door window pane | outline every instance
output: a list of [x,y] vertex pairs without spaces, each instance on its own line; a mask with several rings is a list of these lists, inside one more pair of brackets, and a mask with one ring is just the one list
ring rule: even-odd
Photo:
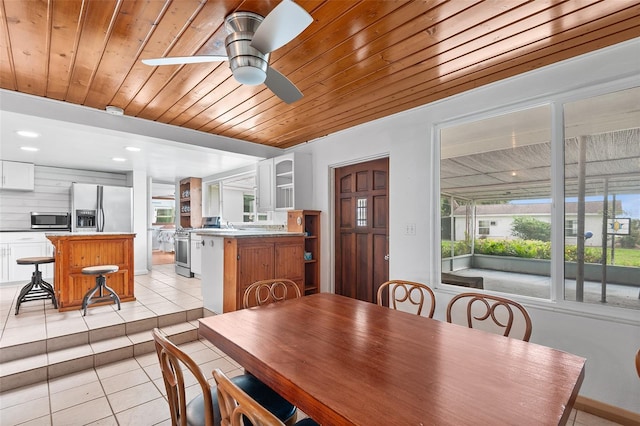
[[367,227],[367,198],[360,198],[356,200],[357,205],[356,206],[356,225],[359,227]]

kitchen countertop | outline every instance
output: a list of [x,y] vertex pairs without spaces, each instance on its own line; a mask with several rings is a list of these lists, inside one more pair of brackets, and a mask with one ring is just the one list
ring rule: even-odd
[[56,231],[49,232],[45,231],[45,236],[70,236],[74,237],[93,236],[101,236],[124,235],[135,235],[135,232],[82,232],[60,231],[56,232]]
[[60,229],[42,229],[20,228],[3,228],[5,229],[0,229],[0,233],[13,232],[38,232],[42,233],[57,232],[70,232]]
[[254,229],[218,229],[211,228],[207,229],[201,229],[191,231],[197,235],[231,238],[269,237],[281,237],[304,236],[304,233],[291,232],[285,231],[277,231],[261,229],[258,230]]

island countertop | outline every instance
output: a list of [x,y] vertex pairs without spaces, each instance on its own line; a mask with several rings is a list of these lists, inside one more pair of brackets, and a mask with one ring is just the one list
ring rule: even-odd
[[205,229],[192,230],[196,235],[205,236],[231,238],[244,238],[267,237],[269,238],[274,237],[286,237],[305,236],[301,233],[284,231],[277,231],[262,229],[253,229],[249,228],[243,229],[226,229],[209,228]]
[[135,237],[136,233],[126,232],[82,232],[60,231],[45,231],[45,237],[61,237],[80,238],[84,238],[90,236],[92,237],[97,236],[104,236],[111,237],[120,235],[125,236],[131,236]]

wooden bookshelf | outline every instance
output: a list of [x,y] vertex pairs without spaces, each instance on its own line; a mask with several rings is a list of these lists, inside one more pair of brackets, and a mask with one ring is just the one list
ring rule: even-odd
[[191,177],[180,180],[179,207],[179,212],[180,218],[179,223],[181,228],[198,228],[202,226],[202,182],[201,178],[195,178]]
[[288,212],[287,228],[289,232],[301,232],[305,233],[305,253],[310,253],[310,259],[304,259],[305,269],[305,295],[320,293],[320,255],[321,251],[320,216],[321,211],[313,210],[293,210]]

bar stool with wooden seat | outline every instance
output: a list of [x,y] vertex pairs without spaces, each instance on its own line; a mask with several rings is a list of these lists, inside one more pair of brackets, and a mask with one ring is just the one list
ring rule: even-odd
[[[87,275],[96,275],[96,283],[95,287],[88,291],[84,296],[82,304],[83,316],[86,316],[88,305],[99,302],[102,302],[112,300],[116,302],[119,310],[121,309],[119,296],[115,292],[115,291],[106,285],[106,280],[105,275],[116,272],[120,269],[117,265],[100,265],[87,267],[82,269],[82,274]],[[96,297],[95,295],[97,291],[98,295]]]
[[42,274],[38,266],[42,264],[52,263],[55,261],[54,257],[27,257],[25,258],[20,258],[16,260],[17,264],[22,265],[35,265],[35,270],[32,274],[31,281],[21,289],[16,304],[15,314],[18,314],[21,303],[36,300],[51,299],[54,307],[57,309],[57,302],[54,290],[52,285],[42,279]]

